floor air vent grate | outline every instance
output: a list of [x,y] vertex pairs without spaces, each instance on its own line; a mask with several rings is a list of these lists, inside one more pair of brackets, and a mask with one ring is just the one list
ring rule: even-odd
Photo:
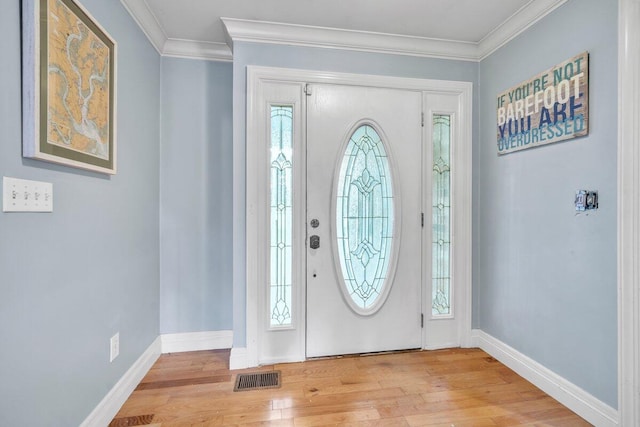
[[235,383],[234,391],[242,391],[263,389],[276,388],[280,388],[280,371],[271,371],[267,372],[244,374],[238,374]]

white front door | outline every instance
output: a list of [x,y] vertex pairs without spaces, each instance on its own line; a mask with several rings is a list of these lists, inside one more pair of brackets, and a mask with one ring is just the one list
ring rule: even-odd
[[422,96],[420,91],[326,84],[312,84],[307,99],[307,279],[307,319],[306,352],[308,357],[416,348],[422,347],[421,322],[422,288],[421,284],[422,130],[421,122]]
[[[234,369],[262,364],[299,361],[308,357],[414,348],[431,349],[471,345],[471,125],[472,87],[470,83],[254,67],[247,67],[246,202],[246,352],[239,348],[232,350],[231,365]],[[239,147],[239,159],[245,157]]]

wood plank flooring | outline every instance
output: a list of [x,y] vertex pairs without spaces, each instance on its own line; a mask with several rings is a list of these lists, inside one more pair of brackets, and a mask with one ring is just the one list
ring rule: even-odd
[[[262,367],[245,371],[228,371],[229,350],[220,350],[162,355],[112,421],[109,427],[140,426],[158,427],[177,426],[425,426],[449,427],[522,426],[590,426],[588,423],[481,350],[477,349],[451,349],[336,358]],[[280,370],[282,387],[274,389],[233,392],[236,373]]]

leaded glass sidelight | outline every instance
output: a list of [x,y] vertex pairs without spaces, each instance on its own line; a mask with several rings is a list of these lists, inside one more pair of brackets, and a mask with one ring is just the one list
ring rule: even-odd
[[359,311],[365,314],[375,309],[376,303],[383,294],[388,274],[393,242],[394,212],[393,188],[391,180],[389,161],[384,143],[376,130],[371,125],[362,125],[353,132],[342,158],[338,179],[336,199],[336,227],[338,252],[344,284],[344,292]]
[[450,233],[451,194],[450,169],[450,139],[451,135],[450,128],[451,117],[447,115],[433,115],[433,135],[432,202],[432,315],[438,316],[451,314],[451,288],[450,259],[451,242]]
[[270,183],[270,323],[272,327],[291,326],[292,282],[293,179],[293,165],[292,161],[293,147],[293,108],[289,106],[271,106]]

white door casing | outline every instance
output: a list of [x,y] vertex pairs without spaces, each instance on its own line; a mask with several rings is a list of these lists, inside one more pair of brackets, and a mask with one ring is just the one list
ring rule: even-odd
[[637,118],[640,111],[640,54],[638,47],[640,40],[640,0],[620,0],[618,11],[618,180],[618,394],[619,426],[640,426],[640,220],[640,123]]
[[[373,352],[421,347],[421,238],[420,212],[421,172],[421,111],[422,97],[420,91],[327,84],[313,84],[307,101],[307,234],[319,236],[320,247],[314,249],[307,243],[307,357]],[[349,175],[341,185],[339,177],[347,147],[358,153],[357,160],[350,158],[349,164],[356,169],[344,168]],[[367,130],[358,141],[363,146],[349,145],[352,134],[365,125]],[[389,220],[379,218],[383,213],[382,201],[392,195],[393,201],[388,208]],[[382,223],[393,224],[392,239],[379,238],[384,233]],[[370,306],[362,307],[352,301],[351,293],[361,295]],[[339,189],[348,192],[349,196],[338,199]],[[316,229],[310,226],[312,219],[319,221]],[[344,200],[349,207],[347,213],[339,200]],[[343,213],[353,217],[345,222],[342,218]],[[367,219],[355,219],[352,215],[365,215]],[[376,212],[365,212],[370,207],[377,206]],[[340,259],[340,249],[345,259],[343,268]],[[344,239],[338,239],[338,230],[344,234]],[[346,269],[351,272],[352,278],[348,280]],[[376,273],[385,279],[375,279]],[[389,164],[388,172],[382,163]],[[385,153],[389,162],[381,158]],[[384,194],[388,186],[391,194]]]
[[[303,360],[306,356],[305,352],[306,306],[305,283],[298,276],[293,304],[295,321],[288,329],[269,328],[266,308],[268,301],[266,292],[268,252],[267,240],[268,208],[264,195],[268,175],[265,146],[268,130],[264,119],[266,108],[270,103],[276,105],[287,102],[300,106],[300,116],[296,121],[295,129],[305,135],[305,84],[333,84],[419,91],[425,97],[429,94],[449,95],[456,100],[455,115],[455,146],[452,150],[452,167],[457,168],[452,183],[452,196],[456,205],[451,224],[454,240],[452,273],[455,289],[455,326],[443,328],[457,335],[453,338],[439,339],[430,336],[429,316],[425,319],[427,324],[422,333],[421,348],[442,348],[448,346],[471,346],[471,106],[472,84],[467,82],[457,82],[309,71],[249,66],[247,73],[247,210],[246,248],[247,262],[246,313],[247,327],[246,349],[233,348],[239,359],[232,360],[233,369],[270,363]],[[426,317],[430,313],[431,305],[426,272],[423,272],[422,291],[422,310]],[[267,86],[284,88],[295,100],[278,99],[277,88],[275,92],[264,91]],[[304,183],[300,176],[306,174],[306,170],[301,170],[294,184],[297,200],[304,191]],[[299,239],[303,229],[296,228],[297,251],[304,252]],[[425,125],[423,129],[423,143],[427,144],[431,137]],[[307,168],[303,161],[298,160],[301,168]],[[425,123],[430,119],[425,110]],[[302,136],[298,144],[306,143]],[[440,318],[437,323],[447,324]]]

